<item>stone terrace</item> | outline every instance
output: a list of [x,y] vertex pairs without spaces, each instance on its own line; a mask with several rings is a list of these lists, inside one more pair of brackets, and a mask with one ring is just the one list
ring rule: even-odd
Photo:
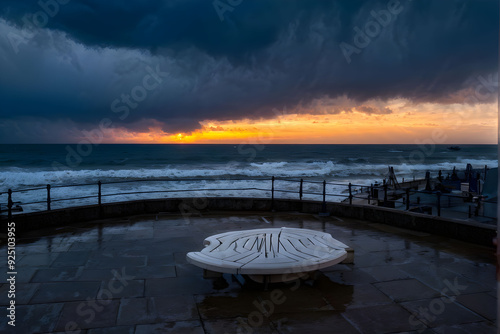
[[[354,220],[301,214],[256,213],[214,213],[185,219],[178,215],[144,216],[91,222],[63,228],[32,232],[17,241],[16,333],[54,333],[65,332],[94,334],[103,333],[331,333],[495,333],[496,301],[495,260],[491,249],[422,233]],[[228,231],[281,226],[307,228],[327,232],[356,251],[354,264],[341,264],[317,272],[314,279],[268,286],[267,292],[263,287],[226,274],[218,278],[203,278],[203,270],[185,262],[186,252],[201,250],[203,241],[209,235]],[[3,283],[0,287],[0,304],[6,313],[8,285]],[[4,314],[0,319],[0,333],[12,332]],[[3,260],[0,267],[2,273],[8,272]],[[6,255],[6,247],[3,243],[0,252]]]

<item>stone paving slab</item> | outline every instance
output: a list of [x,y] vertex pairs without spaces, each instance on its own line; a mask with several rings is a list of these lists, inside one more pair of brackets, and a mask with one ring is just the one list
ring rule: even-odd
[[487,319],[492,321],[496,320],[497,316],[496,312],[497,304],[497,299],[488,294],[482,293],[475,294],[467,294],[461,295],[457,297],[457,302]]
[[31,299],[30,303],[34,304],[39,303],[52,303],[57,302],[78,301],[85,300],[88,298],[95,298],[100,287],[100,282],[54,282],[52,283],[41,283],[36,293]]
[[120,305],[117,321],[118,326],[119,325],[153,324],[151,323],[195,320],[199,319],[197,308],[193,296],[189,295],[179,295],[179,296],[139,298],[122,299]]
[[[137,279],[147,279],[166,278],[170,278],[177,277],[177,267],[173,265],[153,265],[155,266],[137,267],[126,266],[127,270],[127,274],[133,276]],[[193,268],[190,269],[194,270]]]
[[447,269],[460,275],[461,275],[490,289],[496,289],[496,285],[495,274],[496,269],[494,265],[488,263],[472,261],[458,261],[447,265]]
[[402,303],[401,305],[413,315],[412,319],[412,323],[419,321],[431,328],[445,325],[464,324],[481,321],[484,321],[485,319],[468,309],[458,304],[447,298],[435,298],[433,299],[427,299]]
[[114,300],[94,300],[65,303],[60,317],[55,330],[58,331],[74,332],[80,329],[86,329],[116,326],[116,320],[120,301]]
[[[114,270],[119,270],[119,268],[107,269],[96,269],[80,268],[80,270],[73,276],[72,281],[107,281],[111,280],[115,277]],[[129,270],[128,266],[126,270]],[[125,273],[128,274],[128,272]]]
[[[51,303],[49,304],[23,305],[16,307],[16,324],[15,333],[27,333],[54,332],[58,320],[64,303]],[[7,325],[6,316],[4,315],[0,321],[0,333],[12,333],[12,327]]]
[[173,334],[205,334],[205,333],[201,324],[199,321],[192,321],[188,322],[179,322],[163,323],[148,325],[140,325],[136,326],[135,334],[148,334],[152,333]]
[[49,267],[52,263],[59,255],[63,254],[65,253],[42,253],[38,254],[29,254],[25,256],[20,260],[16,261],[18,265],[24,267]]
[[389,297],[376,288],[371,284],[360,284],[352,286],[347,285],[336,287],[330,285],[336,283],[330,283],[328,288],[324,290],[324,297],[335,310],[343,311],[350,308],[356,308],[379,305],[390,304],[393,302]]
[[97,255],[92,258],[87,262],[85,267],[89,269],[109,269],[125,267],[142,267],[146,266],[146,256],[101,256]]
[[331,280],[338,283],[351,285],[373,283],[378,282],[373,276],[366,272],[360,269],[356,269],[354,265],[352,270],[346,271],[325,272],[325,276],[326,276]]
[[406,279],[411,278],[411,275],[403,271],[399,266],[396,265],[392,266],[383,266],[367,267],[360,269],[373,277],[379,282],[390,281],[395,280]]
[[256,293],[245,292],[243,291],[239,293],[233,293],[202,295],[196,295],[195,298],[201,318],[206,319],[237,318],[246,318],[253,312],[259,313],[255,306],[255,302],[259,303],[258,294]]
[[484,322],[480,322],[476,323],[473,323],[460,325],[444,326],[433,328],[433,331],[438,334],[493,334],[497,333],[495,326],[493,324]]
[[99,328],[89,329],[86,334],[134,334],[135,332],[135,326],[115,326],[117,327],[113,327]]
[[65,252],[69,250],[72,244],[51,245],[47,240],[37,240],[30,244],[20,245],[16,245],[16,255],[35,254],[43,254],[55,252]]
[[362,333],[365,334],[391,333],[409,331],[419,329],[409,321],[411,313],[400,306],[396,304],[388,304],[361,308],[349,309],[341,314]]
[[[16,298],[15,300],[17,305],[21,305],[28,304],[30,300],[33,296],[39,287],[41,283],[17,283],[16,286],[16,293],[15,291]],[[0,289],[0,306],[8,305],[10,301],[8,297],[8,292],[10,288],[9,284],[4,284]]]
[[[412,277],[420,281],[436,290],[441,292],[446,295],[455,295],[467,293],[486,292],[491,290],[491,288],[481,284],[453,271],[448,270],[446,265],[441,265],[430,264],[421,266],[405,265],[401,266],[401,269],[408,273]],[[467,269],[467,264],[464,264],[464,269]]]
[[97,294],[97,299],[103,299],[105,298],[110,299],[131,298],[144,297],[145,284],[145,280],[138,280],[134,279],[128,280],[124,283],[123,283],[116,279],[110,279],[102,282],[98,293]]
[[121,326],[126,325],[149,324],[157,322],[157,315],[154,303],[151,298],[134,298],[132,299],[122,299],[120,302],[120,306],[117,318],[117,324]]
[[151,250],[149,252],[144,255],[147,255],[147,265],[150,266],[167,266],[174,265],[175,263],[173,253],[164,253],[162,252],[154,253],[153,254]]
[[72,281],[76,281],[83,269],[78,267],[67,267],[65,268],[60,268],[38,269],[35,273],[31,279],[31,282],[59,282]]
[[374,286],[391,298],[396,302],[418,300],[426,298],[433,298],[441,296],[441,295],[438,291],[434,290],[415,279],[404,279],[402,280],[398,280],[386,282],[375,283]]
[[[17,266],[16,269],[17,273],[16,278],[16,283],[29,283],[36,272],[37,272],[38,268],[36,267],[25,267]],[[2,282],[6,282],[9,277],[9,275],[7,275],[7,271],[5,268],[0,274],[0,281]]]
[[209,334],[230,333],[241,333],[264,334],[281,334],[275,328],[275,327],[269,318],[263,316],[261,317],[251,317],[250,319],[241,317],[238,318],[206,320],[203,321],[205,333]]
[[[61,331],[63,332],[57,331],[59,332],[45,332],[40,334],[68,334],[68,332],[66,331]],[[78,331],[77,330],[78,334],[86,334],[89,332],[86,330],[82,330],[84,329]],[[70,331],[69,333],[71,333]]]
[[324,311],[317,311],[315,312],[306,312],[298,314],[297,313],[273,315],[271,318],[274,325],[280,334],[297,333],[306,333],[329,334],[333,333],[352,334],[359,334],[358,330],[338,312]]
[[81,266],[85,265],[89,257],[90,253],[87,251],[75,251],[71,252],[62,253],[52,262],[51,267],[53,268],[66,267],[70,267]]
[[182,279],[172,278],[150,279],[146,279],[145,284],[145,296],[163,296],[185,294],[200,294],[213,292],[213,282],[209,280],[203,279],[201,268],[199,276],[183,277]]

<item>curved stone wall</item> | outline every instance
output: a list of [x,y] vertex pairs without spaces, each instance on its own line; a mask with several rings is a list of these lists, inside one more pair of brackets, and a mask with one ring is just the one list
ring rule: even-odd
[[[181,214],[187,217],[195,215],[199,212],[216,211],[225,211],[229,212],[242,211],[264,211],[297,212],[316,214],[322,211],[322,203],[315,201],[304,201],[289,199],[237,198],[233,197],[216,197],[214,198],[177,198],[142,200],[78,207],[14,215],[13,219],[16,223],[16,229],[18,233],[49,227],[62,226],[67,226],[73,223],[91,221],[101,219],[130,216],[144,214],[156,214],[164,212]],[[440,235],[492,247],[492,240],[496,235],[496,226],[461,220],[455,220],[422,214],[374,206],[349,205],[342,203],[326,203],[326,212],[334,216],[352,218]],[[6,217],[2,217],[3,225],[7,222]]]

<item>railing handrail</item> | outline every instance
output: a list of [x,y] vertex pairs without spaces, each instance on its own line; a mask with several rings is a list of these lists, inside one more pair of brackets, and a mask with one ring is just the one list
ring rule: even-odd
[[[28,205],[47,203],[47,210],[51,211],[51,203],[57,202],[77,200],[93,198],[97,197],[99,206],[103,197],[161,193],[166,193],[216,191],[256,191],[271,192],[272,206],[274,205],[274,192],[298,194],[301,201],[304,195],[323,196],[323,212],[326,208],[326,197],[344,197],[352,205],[354,199],[361,199],[368,200],[368,204],[373,200],[379,201],[380,195],[375,196],[373,192],[376,190],[383,192],[383,202],[385,206],[387,203],[399,201],[388,198],[388,185],[386,182],[379,184],[363,185],[348,183],[343,183],[300,179],[277,177],[270,177],[231,178],[161,178],[139,179],[131,179],[103,182],[99,181],[91,183],[85,183],[62,185],[47,185],[44,187],[38,187],[15,190],[10,189],[5,193],[9,194],[7,208],[11,218],[13,203],[12,198],[12,194],[43,190],[47,190],[47,197],[46,201],[36,201],[21,204]],[[141,183],[150,182],[202,182],[209,181],[217,183],[219,181],[248,181],[271,182],[271,189],[267,188],[252,187],[236,188],[215,188],[167,189],[140,191],[133,191],[114,193],[102,193],[102,186],[113,184]],[[444,193],[433,191],[417,190],[408,187],[400,189],[406,192],[400,194],[403,199],[403,204],[407,201],[405,210],[409,210],[409,196],[412,194],[425,194],[436,197],[437,211],[439,217],[442,205],[442,198],[451,198],[466,199],[471,198],[454,193]],[[89,195],[66,198],[59,198],[55,199],[51,197],[51,190],[56,189],[76,187],[81,187],[83,186],[98,186],[98,190],[97,195],[93,194]],[[276,181],[299,183],[299,190],[279,189],[274,187]],[[322,185],[322,191],[315,192],[310,189],[303,189],[303,184],[311,184]],[[333,193],[327,192],[327,186],[339,186],[346,188],[338,193]],[[470,204],[479,203],[497,203],[497,201],[492,200],[479,196],[478,200]],[[368,197],[356,196],[360,194],[368,194]],[[471,215],[471,211],[469,206],[469,219]],[[420,182],[424,180],[414,180]]]

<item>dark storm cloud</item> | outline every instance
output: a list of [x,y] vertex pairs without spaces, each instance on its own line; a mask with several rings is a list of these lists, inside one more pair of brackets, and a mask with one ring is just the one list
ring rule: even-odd
[[389,108],[384,108],[381,110],[378,109],[370,106],[366,106],[362,105],[357,107],[357,111],[363,112],[367,114],[391,114],[392,112],[393,111]]
[[[355,110],[371,114],[390,113],[388,109],[363,104],[366,100],[402,97],[416,102],[461,103],[468,98],[463,92],[471,92],[497,71],[498,45],[498,1],[295,1],[236,0],[221,20],[211,1],[200,0],[138,1],[58,0],[24,1],[4,0],[0,12],[0,26],[4,32],[0,42],[0,122],[26,123],[21,117],[41,118],[61,124],[68,119],[82,129],[92,127],[105,117],[112,119],[116,125],[135,130],[147,129],[148,120],[157,120],[169,132],[188,131],[199,127],[198,122],[205,119],[223,120],[274,116],[272,109],[306,111],[319,100],[345,96],[360,103]],[[151,69],[160,73],[157,87],[152,88]],[[493,101],[494,94],[482,94],[477,103]],[[343,111],[343,106],[331,106],[331,113]],[[38,22],[42,29],[32,29],[33,22]],[[46,22],[39,14],[45,6]],[[140,101],[129,98],[134,92]],[[61,131],[68,137],[73,131]]]

